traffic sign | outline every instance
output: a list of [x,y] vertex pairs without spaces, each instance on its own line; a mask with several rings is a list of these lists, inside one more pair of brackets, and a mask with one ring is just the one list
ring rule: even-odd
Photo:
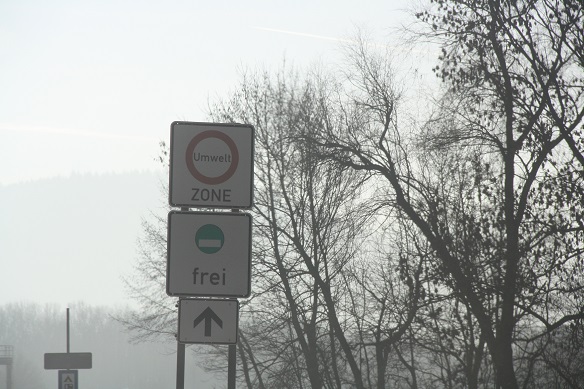
[[168,295],[173,296],[245,297],[249,296],[251,289],[251,218],[250,214],[225,212],[218,213],[202,212],[183,212],[171,211],[168,216],[167,267],[166,287]]
[[88,352],[76,352],[74,353],[44,353],[44,369],[92,369],[92,353]]
[[58,370],[58,389],[78,389],[78,370]]
[[254,137],[254,129],[252,125],[184,122],[173,122],[171,126],[169,202],[173,206],[213,208],[252,208]]
[[238,317],[239,305],[238,300],[195,299],[179,299],[178,341],[182,343],[202,343],[225,344],[233,344],[237,343]]
[[199,228],[196,233],[195,237],[195,241],[198,249],[203,252],[207,254],[213,254],[217,252],[222,248],[224,241],[224,235],[222,230],[217,226],[213,224],[208,224]]

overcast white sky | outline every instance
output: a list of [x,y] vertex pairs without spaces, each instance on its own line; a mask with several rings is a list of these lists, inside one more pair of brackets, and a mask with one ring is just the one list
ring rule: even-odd
[[[264,67],[276,69],[284,59],[300,68],[316,62],[326,65],[341,59],[339,43],[352,37],[356,26],[366,28],[376,43],[393,42],[395,35],[392,29],[411,20],[405,11],[412,3],[406,0],[326,1],[302,0],[296,1],[250,0],[241,1],[153,0],[1,0],[0,5],[0,192],[28,182],[55,177],[67,178],[72,174],[150,171],[159,169],[155,161],[161,140],[168,140],[170,123],[175,120],[204,121],[207,100],[225,95],[238,82],[241,69]],[[60,296],[50,294],[51,283],[63,269],[62,254],[57,251],[47,260],[43,275],[37,277],[31,294],[47,301]],[[10,246],[3,239],[25,239],[8,230],[9,221],[4,221],[5,230],[0,232],[0,273],[17,274],[23,270],[10,268],[14,261],[26,261],[16,252],[1,248]],[[92,302],[107,303],[120,301],[121,288],[117,283],[112,293],[104,295],[96,290],[78,294],[78,298]],[[140,228],[138,219],[123,237],[116,236],[117,241],[100,241],[99,245],[115,252],[119,239],[133,247]],[[0,205],[0,218],[18,217],[15,207],[21,211],[29,206],[16,200]],[[56,220],[45,234],[62,234],[66,227]],[[6,282],[0,289],[0,303],[15,295],[7,293]],[[37,196],[36,210],[52,206]],[[126,270],[133,259],[125,255]],[[120,193],[120,201],[132,201]],[[121,205],[116,212],[124,214]]]
[[339,59],[339,39],[349,39],[357,26],[366,27],[380,43],[391,40],[391,29],[403,21],[409,2],[402,0],[370,0],[363,2],[331,0],[323,1],[271,1],[267,0],[221,1],[173,0],[161,1],[111,0],[2,0],[0,6],[0,185],[43,177],[66,176],[72,172],[106,172],[156,168],[152,160],[157,153],[159,140],[167,140],[171,121],[177,120],[204,121],[207,99],[224,95],[238,80],[240,70],[245,67],[278,67],[284,57],[299,67],[316,61],[329,62]]

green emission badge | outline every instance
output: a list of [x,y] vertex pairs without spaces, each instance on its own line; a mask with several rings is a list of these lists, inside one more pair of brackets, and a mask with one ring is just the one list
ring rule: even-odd
[[222,230],[217,226],[213,224],[207,224],[200,227],[197,231],[195,237],[195,241],[198,249],[204,253],[209,254],[213,254],[219,251],[223,247],[224,241],[224,235]]

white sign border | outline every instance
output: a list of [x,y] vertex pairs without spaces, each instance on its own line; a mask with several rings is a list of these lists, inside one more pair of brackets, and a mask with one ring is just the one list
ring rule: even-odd
[[[219,344],[228,345],[237,344],[238,340],[239,318],[240,303],[238,299],[222,299],[200,298],[179,298],[178,308],[177,333],[177,342],[185,344]],[[183,307],[183,303],[196,302],[211,304],[216,303],[225,303],[230,302],[236,304],[235,334],[234,335],[235,340],[232,342],[220,342],[209,340],[211,341],[181,341],[181,312]]]
[[[255,140],[255,128],[249,124],[227,123],[190,122],[186,121],[175,121],[171,123],[169,158],[169,198],[168,196],[169,205],[176,207],[203,208],[243,209],[250,209],[253,207],[254,199],[253,195],[254,189],[254,170]],[[226,128],[247,128],[251,130],[251,162],[249,182],[250,189],[249,198],[249,204],[232,204],[228,205],[216,204],[206,204],[203,202],[196,202],[196,201],[185,203],[173,202],[173,193],[174,187],[173,183],[174,149],[174,127],[177,125],[187,125],[206,127],[215,127],[219,131]]]
[[78,389],[79,385],[78,377],[79,377],[78,371],[76,368],[75,370],[69,369],[62,369],[58,370],[58,389],[64,389],[63,380],[63,376],[66,375],[73,375],[74,379],[74,389]]
[[[242,212],[216,212],[194,211],[170,211],[168,215],[167,230],[167,255],[166,278],[166,292],[168,296],[175,297],[201,297],[232,298],[248,298],[251,294],[252,256],[252,218],[251,214]],[[247,290],[245,294],[229,294],[197,293],[171,293],[169,276],[170,272],[170,258],[171,249],[170,245],[171,239],[171,224],[170,219],[173,214],[181,215],[214,216],[232,216],[247,217],[249,220],[249,230],[248,259]]]

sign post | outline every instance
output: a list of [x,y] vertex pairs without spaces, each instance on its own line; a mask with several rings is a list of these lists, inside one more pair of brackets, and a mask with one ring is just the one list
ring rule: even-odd
[[58,389],[78,389],[78,369],[92,369],[92,353],[88,352],[70,352],[70,336],[69,313],[69,308],[66,309],[66,353],[44,353],[44,369],[54,369],[58,370]]
[[[169,192],[169,205],[181,208],[181,212],[171,211],[168,216],[167,263],[166,289],[168,296],[179,296],[179,310],[177,368],[177,389],[184,389],[184,344],[189,343],[229,344],[228,368],[228,389],[235,389],[236,349],[238,328],[239,302],[233,298],[250,296],[251,290],[251,215],[239,213],[239,209],[250,209],[253,204],[253,187],[254,129],[252,125],[188,122],[172,122],[171,127]],[[233,212],[189,212],[189,208],[226,208]],[[215,299],[189,298],[207,296]]]

